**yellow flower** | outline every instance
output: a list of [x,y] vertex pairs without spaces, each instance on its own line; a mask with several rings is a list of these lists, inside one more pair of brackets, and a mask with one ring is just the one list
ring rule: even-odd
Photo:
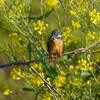
[[93,62],[87,62],[87,60],[82,59],[78,61],[78,64],[76,68],[79,70],[85,71],[92,70],[93,70],[93,66],[92,68]]
[[57,76],[54,81],[54,85],[58,87],[60,87],[64,85],[66,81],[66,73],[62,71],[61,70],[60,75]]
[[96,32],[94,32],[88,31],[87,36],[88,39],[93,40],[96,38]]
[[62,35],[64,38],[64,42],[66,46],[69,45],[74,41],[74,44],[76,42],[75,38],[73,34],[71,34],[72,29],[69,27],[63,27],[62,30]]
[[74,67],[73,65],[70,65],[69,68],[70,71],[73,71]]
[[74,29],[80,28],[81,26],[79,22],[72,21],[72,25]]
[[[32,76],[32,83],[37,86],[44,86],[44,82],[43,81],[40,77],[35,74]],[[42,73],[38,73],[43,77],[44,77],[44,74]]]
[[47,80],[49,84],[51,84],[51,80],[48,76]]
[[3,95],[7,96],[11,94],[13,92],[8,88],[6,88],[3,94]]
[[42,96],[44,97],[41,99],[46,100],[52,100],[52,96],[53,97],[51,93],[52,92],[46,92],[45,94],[44,92]]
[[33,23],[34,30],[36,31],[41,35],[43,31],[44,31],[48,28],[48,24],[46,24],[42,21],[38,20],[37,22]]
[[62,30],[62,36],[63,36],[65,41],[68,41],[68,38],[71,37],[71,33],[70,35],[71,31],[71,28],[69,27],[63,27]]
[[92,67],[93,63],[94,62],[88,62],[88,61],[84,59],[80,59],[82,60],[79,60],[77,65],[74,66],[72,65],[69,66],[69,73],[71,73],[75,75],[80,75],[80,72],[84,71],[84,72],[88,71],[92,71],[93,69],[93,65]]
[[39,64],[33,63],[35,64],[30,65],[38,71],[41,72],[43,71],[43,68],[42,63],[37,63]]
[[70,12],[71,15],[76,15],[76,12],[72,10]]
[[10,34],[9,35],[9,41],[15,45],[16,47],[16,43],[18,46],[19,40],[18,39],[19,37],[17,33],[12,33]]
[[80,88],[84,85],[82,84],[83,80],[82,79],[74,78],[71,82],[70,80],[70,84],[74,86],[76,88]]
[[58,8],[58,0],[46,0],[45,4],[45,8],[50,10],[50,9],[54,8]]
[[91,83],[89,79],[87,82],[86,82],[88,86],[91,86]]
[[5,0],[0,0],[0,7],[4,5]]
[[64,76],[67,74],[63,71],[60,71],[60,73],[63,77]]
[[100,12],[97,12],[96,9],[94,9],[89,13],[90,21],[94,24],[96,24],[100,22]]
[[7,16],[8,16],[9,19],[13,19],[14,17],[14,15],[12,11],[9,11]]
[[21,69],[17,69],[13,68],[10,74],[14,80],[20,80],[22,78],[24,78],[22,77],[26,74],[22,73]]
[[65,38],[66,34],[72,33],[71,32],[71,28],[69,27],[63,27],[62,29],[62,33]]

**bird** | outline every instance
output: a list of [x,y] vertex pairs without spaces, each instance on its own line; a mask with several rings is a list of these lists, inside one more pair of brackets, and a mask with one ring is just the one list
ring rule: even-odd
[[47,49],[50,54],[52,59],[53,59],[56,54],[58,57],[61,57],[64,50],[64,40],[59,29],[54,29],[52,32],[51,36],[48,38],[47,45]]

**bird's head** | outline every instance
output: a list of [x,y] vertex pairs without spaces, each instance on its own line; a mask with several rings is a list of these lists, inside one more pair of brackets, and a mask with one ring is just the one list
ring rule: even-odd
[[60,30],[56,29],[55,28],[52,32],[52,36],[56,36],[59,37],[57,36],[61,37],[61,33]]

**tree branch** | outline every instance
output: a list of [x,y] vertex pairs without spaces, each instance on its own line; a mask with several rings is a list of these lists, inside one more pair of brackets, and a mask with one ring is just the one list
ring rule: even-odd
[[[49,56],[46,57],[34,60],[28,61],[27,62],[22,60],[14,62],[6,63],[4,64],[0,64],[0,68],[9,67],[9,66],[18,65],[28,65],[32,63],[38,62],[42,62],[42,61],[52,58]],[[67,52],[63,54],[62,55],[62,56],[66,56],[67,55],[81,53],[91,54],[94,53],[92,54],[96,53],[100,53],[100,50],[93,51],[89,52],[91,51],[87,51],[88,49],[94,46],[95,46],[100,43],[100,41],[96,42],[89,46],[85,48],[81,48],[68,52]],[[55,59],[57,56],[54,56]]]
[[32,66],[31,67],[29,63],[28,67],[36,74],[40,77],[47,87],[53,94],[53,95],[55,99],[56,100],[58,100],[55,94],[56,93],[59,95],[62,100],[64,100],[64,99],[60,93],[50,84],[49,84],[47,80],[40,75]]

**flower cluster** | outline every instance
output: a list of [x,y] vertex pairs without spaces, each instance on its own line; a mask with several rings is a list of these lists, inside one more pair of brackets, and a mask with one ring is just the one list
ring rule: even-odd
[[83,80],[80,78],[81,79],[77,78],[74,78],[74,79],[70,81],[70,83],[73,87],[77,88],[81,88],[83,84]]
[[0,0],[0,7],[4,5],[5,0]]
[[72,21],[72,25],[73,29],[77,29],[81,27],[80,23],[75,21]]
[[[26,47],[22,44],[24,43],[21,37],[16,33],[13,33],[9,34],[9,40],[10,44],[12,44],[14,48],[20,49],[15,51],[17,51],[17,53],[21,51],[19,50],[23,50],[20,52],[25,52],[26,51]],[[24,41],[25,41],[25,40],[24,39]]]
[[17,45],[17,46],[21,44],[19,42],[21,39],[18,35],[17,33],[12,33],[10,34],[9,35],[9,42],[10,40],[12,44],[12,41],[15,46]]
[[25,73],[22,72],[21,69],[17,69],[13,68],[10,74],[13,79],[15,80],[19,80],[25,76]]
[[96,32],[93,32],[89,31],[87,35],[88,35],[88,39],[89,37],[92,41],[93,40],[96,38]]
[[72,29],[69,27],[63,27],[62,30],[62,35],[64,38],[64,42],[66,46],[70,45],[74,40],[75,43],[75,38],[74,37],[72,33],[71,35]]
[[[78,14],[79,14],[83,13],[87,11],[89,5],[88,1],[81,0],[77,2],[76,0],[71,0],[70,2],[71,6],[71,10],[69,11],[71,15],[76,16],[77,18]],[[80,9],[78,8],[80,7]],[[80,5],[81,5],[82,6],[80,6]]]
[[75,66],[71,65],[69,66],[69,70],[70,72],[76,74],[74,75],[80,74],[81,71],[92,71],[93,69],[93,65],[92,67],[93,63],[94,62],[88,62],[88,61],[84,59],[80,59],[82,60],[79,60],[77,65]]
[[[34,74],[33,74],[30,80],[31,80],[32,84],[33,84],[38,87],[39,86],[44,86],[44,82],[43,81],[38,75]],[[43,68],[42,63],[38,63],[38,64],[35,63],[31,65],[34,69],[38,71],[41,76],[44,77]]]
[[71,75],[71,79],[69,81],[71,86],[72,84],[73,88],[77,89],[75,88],[81,89],[81,87],[87,86],[91,86],[91,80],[86,80],[88,81],[84,82],[84,77],[82,76],[86,76],[90,75],[90,72],[93,71],[93,62],[88,62],[87,60],[83,59],[79,60],[78,59],[78,64],[76,65],[70,65],[69,68],[69,72]]
[[58,0],[46,0],[45,4],[45,8],[50,10],[50,9],[54,8],[58,8]]
[[86,61],[88,60],[82,59],[78,61],[78,66],[75,67],[78,69],[84,71],[88,71],[89,69],[89,71],[93,70],[93,65],[92,67],[93,63],[93,62],[88,61],[90,62]]
[[[60,74],[56,77],[54,77],[56,78],[52,80],[51,78],[47,78],[48,82],[48,83],[53,84],[56,88],[57,91],[63,95],[65,94],[64,85],[65,87],[66,81],[66,76],[67,74],[62,70],[58,73]],[[50,91],[43,93],[43,94],[42,97],[43,95],[43,100],[52,100],[53,96]],[[58,97],[60,96],[56,95],[58,100],[62,99]]]
[[43,68],[42,63],[37,63],[39,64],[35,63],[30,65],[39,72],[43,72],[44,69]]
[[[20,0],[17,0],[17,1],[16,0],[14,4],[11,6],[10,10],[7,12],[7,15],[9,19],[17,20],[18,18],[20,18],[20,17],[24,17],[24,13],[25,11],[24,10],[25,10],[25,4],[24,1],[20,3]],[[23,15],[22,14],[23,14]],[[22,15],[22,16],[21,16]]]
[[96,40],[100,40],[100,36],[99,33],[98,33],[95,31],[88,30],[88,32],[86,32],[87,36],[86,37],[86,41],[90,41],[87,43],[91,42],[89,43],[96,41]]
[[9,88],[5,88],[3,95],[5,96],[9,96],[12,92]]
[[33,23],[34,30],[38,32],[37,33],[41,34],[40,35],[47,29],[48,25],[49,24],[46,24],[42,21],[38,20],[37,22]]
[[66,82],[66,73],[64,71],[60,71],[60,73],[54,80],[54,82],[53,82],[56,87],[62,87]]
[[75,16],[76,15],[76,11],[72,10],[70,10],[70,14]]
[[[44,86],[44,82],[43,81],[38,75],[34,74],[33,76],[32,74],[31,81],[33,85],[34,83],[34,86],[39,87],[40,86]],[[44,77],[44,73],[38,73],[43,77]]]
[[100,22],[100,12],[96,12],[98,11],[95,9],[94,9],[89,13],[90,21],[94,24],[96,24]]
[[47,92],[43,94],[42,97],[43,97],[42,100],[52,100],[53,97],[51,93],[49,92]]

